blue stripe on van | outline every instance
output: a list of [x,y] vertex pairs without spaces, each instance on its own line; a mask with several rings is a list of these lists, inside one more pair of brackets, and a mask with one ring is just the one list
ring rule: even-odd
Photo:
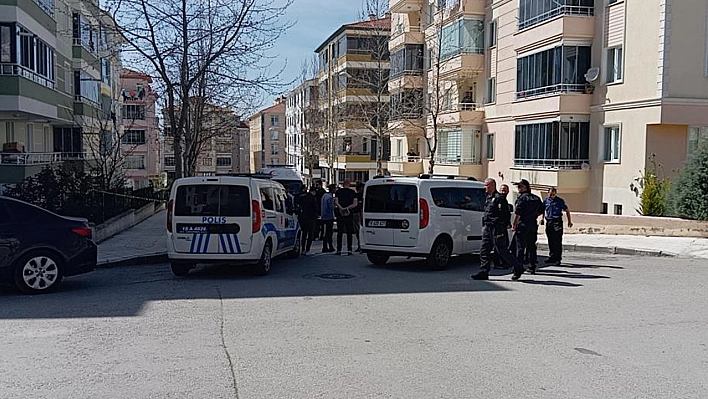
[[188,252],[193,253],[194,253],[196,241],[197,234],[193,234],[191,242],[190,251]]
[[219,238],[220,240],[221,246],[223,253],[228,253],[228,249],[226,245],[225,239],[223,234],[219,234]]
[[206,235],[205,243],[203,249],[203,253],[207,253],[208,251],[209,243],[211,234],[206,234]]
[[231,238],[232,237],[228,234],[225,235],[229,246],[229,250],[231,254],[235,253],[233,245]]
[[202,244],[204,236],[203,234],[199,234],[199,240],[197,244],[196,251],[197,253],[201,252]]
[[238,235],[234,234],[233,236],[236,247],[237,253],[239,254],[243,253],[242,252],[239,240]]

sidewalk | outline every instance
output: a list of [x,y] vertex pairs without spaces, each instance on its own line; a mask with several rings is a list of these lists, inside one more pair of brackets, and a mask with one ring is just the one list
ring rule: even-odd
[[98,244],[98,267],[110,267],[167,261],[166,250],[166,211],[161,211],[133,227],[118,234]]
[[[587,234],[565,234],[563,238],[565,251],[569,251],[642,256],[663,256],[708,259],[708,238],[659,237],[645,236],[615,235]],[[128,265],[135,265],[167,261],[166,250],[166,212],[162,211],[131,228],[99,244],[99,267],[112,267]],[[544,235],[539,234],[539,249],[547,252],[547,241]]]

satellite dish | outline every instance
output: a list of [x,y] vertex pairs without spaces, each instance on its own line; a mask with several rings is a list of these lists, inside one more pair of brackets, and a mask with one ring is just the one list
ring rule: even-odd
[[596,67],[594,67],[589,69],[585,75],[584,75],[587,82],[592,82],[596,81],[599,77],[600,72],[600,68]]

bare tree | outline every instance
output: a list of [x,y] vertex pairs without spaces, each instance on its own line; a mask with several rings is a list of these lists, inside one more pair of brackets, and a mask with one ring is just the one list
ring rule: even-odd
[[[194,143],[200,141],[195,135],[204,129],[188,129],[194,99],[202,98],[199,91],[219,83],[221,90],[212,100],[218,104],[243,104],[242,94],[262,90],[273,93],[282,87],[274,75],[269,73],[270,62],[267,53],[288,26],[279,20],[293,0],[163,0],[158,2],[151,0],[106,0],[106,6],[120,25],[119,29],[138,63],[143,63],[161,81],[165,99],[166,123],[174,137],[175,172],[177,178],[192,172],[184,166],[194,163],[198,152],[193,151]],[[194,106],[199,106],[199,99]]]
[[301,151],[304,158],[304,163],[311,173],[319,166],[320,156],[326,153],[323,147],[325,143],[323,134],[325,126],[325,113],[320,109],[319,92],[317,85],[312,82],[316,79],[317,69],[317,59],[313,58],[308,62],[303,63],[301,70],[300,85],[305,92],[305,98],[303,99],[301,112],[305,115],[302,124],[302,144]]

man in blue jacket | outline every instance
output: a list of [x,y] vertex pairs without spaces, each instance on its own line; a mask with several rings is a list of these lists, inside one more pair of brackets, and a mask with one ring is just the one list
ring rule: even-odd
[[321,219],[324,231],[323,240],[323,253],[330,253],[335,251],[333,244],[333,227],[335,216],[334,195],[337,189],[337,187],[334,183],[328,186],[329,191],[322,196],[321,203]]

